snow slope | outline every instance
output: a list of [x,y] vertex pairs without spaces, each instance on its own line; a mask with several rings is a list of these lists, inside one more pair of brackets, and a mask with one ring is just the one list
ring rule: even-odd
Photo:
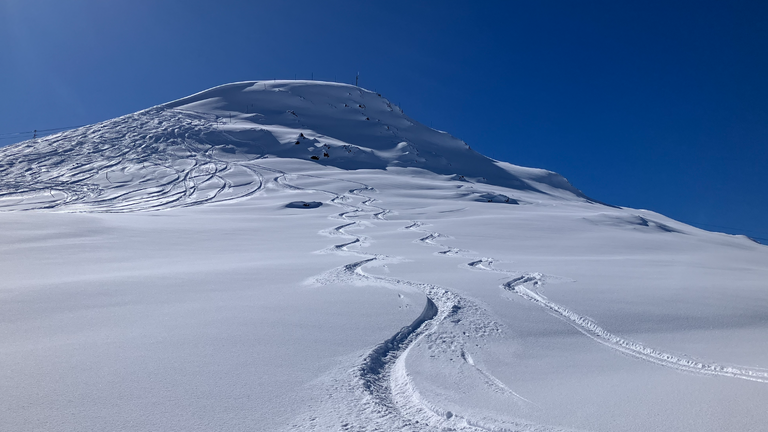
[[519,189],[582,197],[581,193],[560,176],[548,171],[521,168],[489,159],[471,150],[467,144],[445,133],[428,128],[410,119],[397,107],[379,95],[349,85],[296,81],[277,81],[268,83],[252,82],[225,85],[173,102],[112,120],[2,149],[1,179],[4,185],[0,205],[6,209],[47,209],[127,211],[184,207],[249,197],[263,187],[263,175],[248,164],[257,158],[271,157],[316,160],[319,164],[345,169],[384,169],[388,167],[417,167],[437,173]]
[[746,238],[702,231],[648,211],[612,207],[592,201],[556,173],[490,160],[450,135],[422,126],[378,94],[347,85],[306,81],[268,81],[230,84],[117,119],[0,149],[0,254],[0,383],[0,430],[207,431],[211,430],[480,431],[680,431],[763,430],[768,418],[768,353],[765,335],[768,328],[768,249]]

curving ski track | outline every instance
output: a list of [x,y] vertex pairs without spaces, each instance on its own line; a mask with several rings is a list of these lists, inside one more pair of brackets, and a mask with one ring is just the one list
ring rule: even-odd
[[541,284],[542,275],[538,273],[531,273],[508,281],[502,287],[546,309],[575,327],[584,334],[609,347],[633,357],[677,370],[707,375],[713,375],[743,379],[760,382],[768,383],[768,372],[764,369],[747,368],[742,366],[729,366],[682,357],[645,346],[640,343],[623,338],[604,329],[587,317],[578,314],[560,305],[550,301],[534,289]]
[[[468,269],[499,273],[514,277],[500,286],[541,307],[570,324],[585,335],[606,346],[629,356],[683,372],[728,377],[768,383],[768,370],[761,368],[753,368],[741,366],[725,365],[680,356],[649,347],[638,342],[623,338],[604,329],[592,320],[550,300],[536,290],[552,277],[537,272],[529,273],[501,270],[494,268],[493,263],[496,261],[492,258],[484,258],[466,263]],[[447,249],[439,254],[459,249],[438,242],[438,239],[451,238],[442,234],[422,229],[425,225],[420,222],[415,222],[405,228],[429,234],[425,237],[419,238],[418,242]]]
[[[365,252],[359,249],[368,245],[368,237],[361,234],[352,234],[346,230],[365,228],[366,222],[357,219],[365,216],[382,221],[390,210],[374,205],[378,201],[365,193],[377,191],[370,186],[356,182],[358,186],[343,194],[318,189],[302,188],[288,183],[288,173],[281,173],[275,179],[277,183],[288,189],[323,193],[331,196],[328,202],[341,208],[342,212],[330,217],[343,223],[322,231],[322,235],[345,238],[345,242],[333,245],[317,252],[359,256],[363,259],[330,270],[312,279],[313,284],[324,285],[334,283],[387,286],[410,290],[418,290],[426,295],[426,304],[419,317],[365,354],[351,370],[351,389],[337,389],[333,391],[334,399],[350,392],[355,400],[345,400],[335,403],[336,410],[345,407],[338,414],[340,431],[379,431],[392,430],[415,431],[442,431],[446,430],[470,432],[487,431],[502,432],[525,431],[553,431],[558,429],[517,421],[490,419],[480,420],[442,409],[424,399],[414,385],[405,365],[408,354],[413,347],[428,338],[452,340],[458,337],[440,329],[443,323],[466,321],[473,327],[473,335],[482,337],[499,331],[499,326],[477,304],[443,287],[437,285],[369,274],[363,271],[365,266],[399,262],[401,258]],[[476,370],[481,379],[501,392],[526,403],[532,403],[511,390],[496,378],[476,366],[460,341],[455,340],[450,344],[456,347],[464,361]],[[325,430],[331,426],[317,424],[319,416],[312,415],[306,421],[291,425],[294,430]],[[352,204],[355,198],[361,200],[359,206]],[[352,182],[348,180],[333,179],[337,181]]]
[[[40,210],[106,212],[112,213],[160,210],[244,199],[264,189],[264,178],[252,165],[261,154],[233,154],[227,143],[233,138],[218,129],[213,117],[184,111],[154,108],[91,126],[68,131],[0,149],[0,211]],[[77,146],[68,146],[74,140]]]

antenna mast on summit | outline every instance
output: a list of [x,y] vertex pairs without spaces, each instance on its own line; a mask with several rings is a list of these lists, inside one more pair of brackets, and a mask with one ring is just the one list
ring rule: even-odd
[[360,86],[358,85],[359,81],[359,71],[356,76],[355,86]]

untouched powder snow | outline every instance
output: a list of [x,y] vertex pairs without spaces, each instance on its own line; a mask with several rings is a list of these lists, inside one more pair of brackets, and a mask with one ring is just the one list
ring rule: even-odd
[[511,165],[481,156],[459,139],[417,123],[380,95],[353,86],[308,80],[233,83],[127,116],[0,149],[0,272],[0,383],[0,430],[231,431],[680,431],[765,430],[768,398],[768,249],[744,237],[702,231],[649,211],[613,207],[592,201],[556,173]]

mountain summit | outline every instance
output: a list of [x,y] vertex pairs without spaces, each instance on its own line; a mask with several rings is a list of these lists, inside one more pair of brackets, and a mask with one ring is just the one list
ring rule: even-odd
[[0,150],[1,209],[63,208],[87,210],[120,211],[188,206],[247,197],[264,183],[250,164],[262,158],[292,158],[347,170],[368,169],[417,168],[461,180],[500,186],[522,191],[539,192],[582,201],[587,198],[559,175],[550,171],[520,167],[488,158],[474,151],[464,142],[446,133],[429,128],[408,117],[400,108],[379,94],[350,85],[315,81],[253,81],[223,85],[169,103],[100,123],[19,144]]

